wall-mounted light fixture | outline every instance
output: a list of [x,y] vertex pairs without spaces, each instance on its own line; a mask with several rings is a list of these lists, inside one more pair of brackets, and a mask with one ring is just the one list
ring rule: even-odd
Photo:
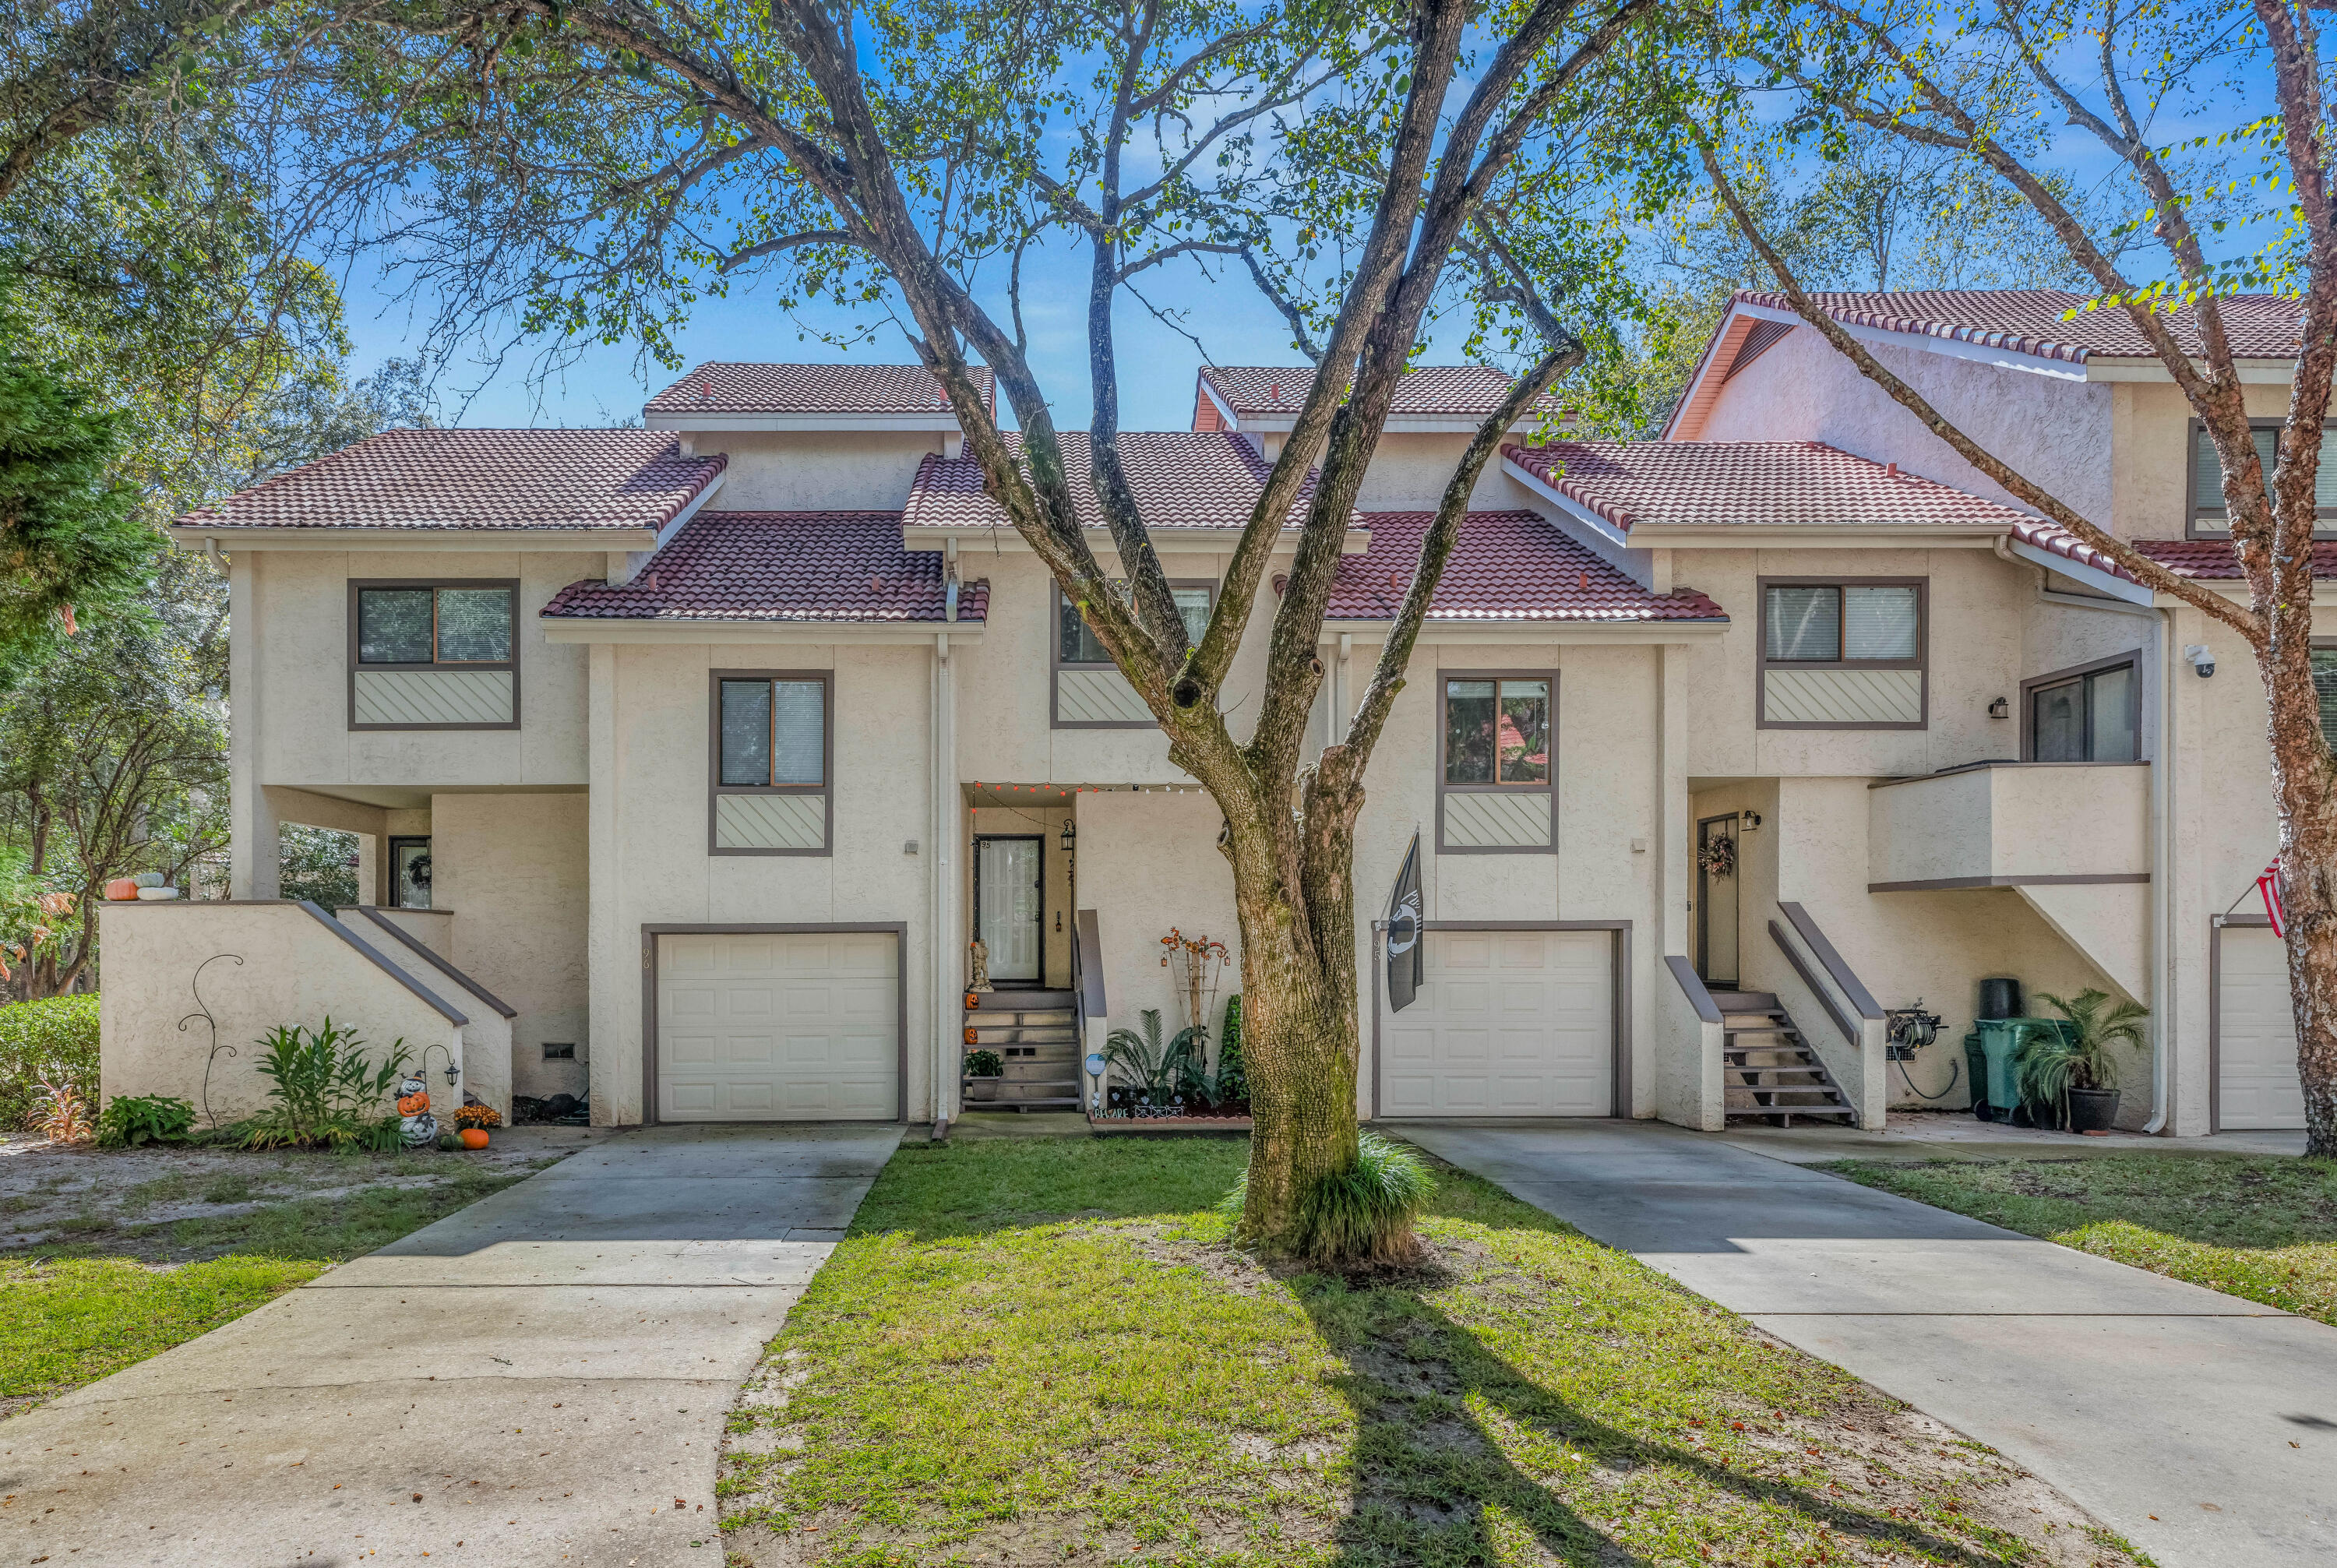
[[1739,828],[1742,833],[1756,830],[1760,828],[1764,820],[1762,815],[1755,811],[1746,810],[1739,813],[1740,821]]
[[1988,710],[1989,716],[1992,719],[2005,719],[2009,717],[2009,707],[2008,699],[2000,695],[1990,703]]

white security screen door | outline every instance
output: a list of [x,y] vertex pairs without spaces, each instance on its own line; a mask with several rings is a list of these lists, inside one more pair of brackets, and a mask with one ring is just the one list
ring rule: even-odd
[[1041,978],[1041,838],[985,837],[976,838],[977,933],[987,946],[991,979],[1036,982]]

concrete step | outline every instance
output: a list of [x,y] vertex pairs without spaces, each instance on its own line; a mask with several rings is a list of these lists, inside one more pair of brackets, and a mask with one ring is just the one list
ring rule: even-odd
[[1068,1012],[1074,1004],[1074,994],[1067,989],[1060,990],[1016,987],[1002,987],[987,993],[973,993],[978,999],[975,1006],[967,1011],[983,1013],[1022,1010],[1060,1010]]
[[1716,990],[1709,993],[1716,1006],[1724,1014],[1734,1013],[1759,1014],[1778,1010],[1778,998],[1773,994],[1737,990]]
[[969,1020],[979,1045],[993,1047],[1003,1044],[1076,1044],[1076,1032],[1066,1026],[1025,1027],[988,1025],[984,1021]]

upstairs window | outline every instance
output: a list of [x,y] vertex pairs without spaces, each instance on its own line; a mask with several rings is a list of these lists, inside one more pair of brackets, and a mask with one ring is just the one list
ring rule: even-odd
[[[2195,535],[2226,536],[2230,526],[2223,484],[2221,459],[2203,422],[2191,421],[2189,533]],[[2316,534],[2337,532],[2337,448],[2332,448],[2337,432],[2324,431],[2322,439],[2322,457],[2315,482]],[[2252,421],[2252,438],[2267,483],[2276,464],[2280,420]]]
[[363,580],[349,583],[347,652],[349,727],[352,730],[512,729],[519,724],[517,583],[510,580]]
[[2095,668],[2049,675],[2024,683],[2028,726],[2026,760],[2042,762],[2129,762],[2138,760],[2139,684],[2136,662],[2129,659]]
[[[1077,605],[1059,591],[1059,662],[1067,666],[1112,664],[1110,657],[1078,610]],[[1172,586],[1171,593],[1183,621],[1189,645],[1197,645],[1206,632],[1213,607],[1213,587],[1204,584]]]
[[[1151,729],[1156,721],[1142,698],[1116,667],[1075,604],[1058,590],[1050,719],[1053,729]],[[1171,593],[1181,617],[1188,644],[1196,645],[1206,632],[1214,603],[1214,583],[1205,581],[1171,583]]]
[[1550,779],[1550,681],[1546,679],[1503,678],[1500,679],[1454,679],[1445,681],[1445,784],[1546,787]]
[[713,797],[710,806],[709,848],[715,854],[827,854],[831,841],[833,734],[829,677],[826,673],[727,671],[714,674]]
[[514,591],[508,585],[400,586],[357,589],[357,663],[368,666],[508,665],[514,643]]
[[1818,580],[1764,579],[1761,586],[1759,727],[1811,729],[1922,728],[1927,720],[1926,583],[1921,579]]
[[1555,848],[1556,806],[1553,769],[1556,675],[1547,671],[1444,671],[1439,687],[1438,846],[1445,853],[1550,853]]
[[1918,655],[1921,602],[1916,585],[1793,584],[1771,586],[1765,591],[1765,657],[1773,662],[1828,663],[1912,662]]

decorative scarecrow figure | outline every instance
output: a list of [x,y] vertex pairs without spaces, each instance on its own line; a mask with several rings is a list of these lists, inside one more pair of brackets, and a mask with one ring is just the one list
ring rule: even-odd
[[439,1131],[436,1118],[430,1112],[430,1099],[424,1082],[420,1077],[409,1076],[401,1081],[396,1105],[401,1119],[401,1140],[407,1148],[427,1147],[435,1142]]

